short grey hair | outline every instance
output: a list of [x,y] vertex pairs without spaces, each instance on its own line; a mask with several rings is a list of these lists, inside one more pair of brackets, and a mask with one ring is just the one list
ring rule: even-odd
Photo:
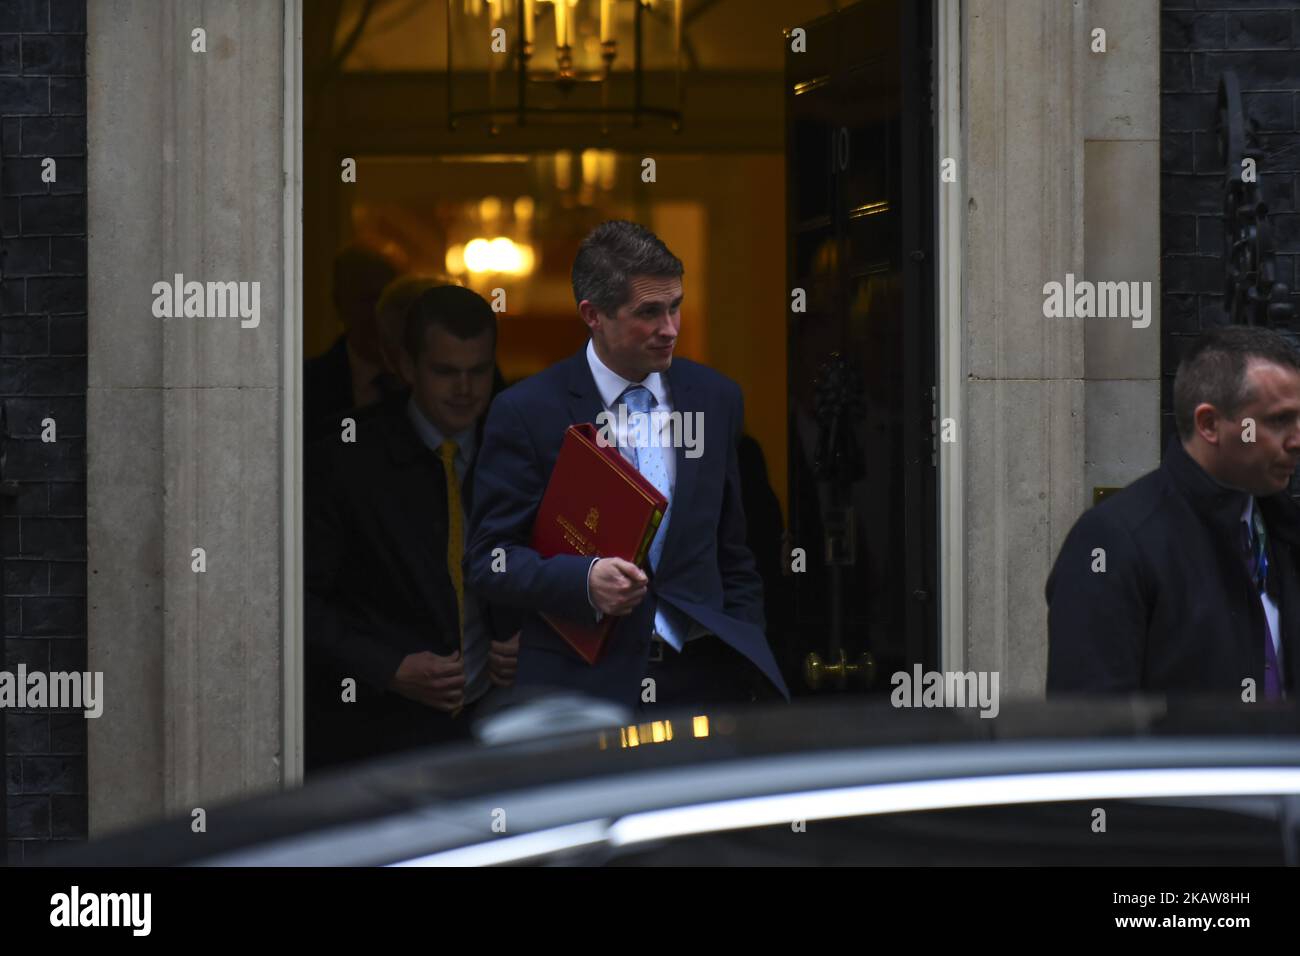
[[625,220],[608,220],[595,227],[582,241],[572,268],[572,282],[576,305],[588,299],[603,313],[612,317],[630,298],[629,281],[632,276],[647,276],[681,278],[684,272],[682,263],[654,233],[637,223]]

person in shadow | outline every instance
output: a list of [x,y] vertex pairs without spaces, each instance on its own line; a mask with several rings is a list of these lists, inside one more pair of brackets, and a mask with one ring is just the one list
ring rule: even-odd
[[471,289],[436,285],[421,292],[409,308],[399,365],[411,389],[406,402],[388,402],[357,419],[350,442],[346,431],[319,439],[311,451],[314,468],[306,504],[306,576],[307,768],[311,771],[411,747],[465,739],[476,705],[493,685],[506,686],[513,682],[519,638],[511,639],[492,609],[466,595],[461,574],[466,511],[473,498],[473,473],[481,426],[492,394],[497,326],[491,307]]
[[397,274],[397,269],[388,258],[370,249],[354,245],[345,248],[335,258],[333,270],[333,302],[345,330],[324,353],[305,362],[303,372],[303,419],[305,440],[310,441],[338,428],[340,414],[346,410],[375,404],[387,393],[401,387],[401,382],[385,366],[375,308],[381,294]]

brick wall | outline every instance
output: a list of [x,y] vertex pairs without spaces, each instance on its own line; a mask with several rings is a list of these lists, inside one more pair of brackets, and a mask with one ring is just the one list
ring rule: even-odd
[[1270,208],[1277,250],[1277,278],[1289,286],[1300,315],[1300,230],[1295,196],[1300,185],[1300,0],[1164,0],[1162,7],[1161,97],[1162,117],[1162,446],[1174,432],[1171,396],[1173,378],[1182,344],[1205,328],[1224,323],[1222,239],[1223,171],[1217,152],[1217,89],[1220,76],[1226,68],[1237,71],[1248,123],[1255,125],[1259,181]]
[[[6,669],[84,670],[86,662],[85,390],[87,377],[86,284],[86,151],[85,0],[0,0],[0,200],[3,204],[3,284],[0,288],[0,397],[8,412],[10,433],[4,477],[19,482],[20,495],[6,504],[3,532]],[[9,863],[32,862],[48,842],[86,837],[86,720],[78,713],[9,711],[5,716],[6,841]],[[41,442],[41,420],[48,417],[56,421],[57,442]],[[54,158],[58,182],[42,183],[42,159]]]

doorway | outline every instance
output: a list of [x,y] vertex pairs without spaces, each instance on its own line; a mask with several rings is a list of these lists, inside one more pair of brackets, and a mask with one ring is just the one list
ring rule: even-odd
[[[499,355],[506,380],[517,380],[575,350],[576,323],[565,275],[578,239],[595,222],[612,215],[644,221],[684,255],[691,281],[689,354],[738,381],[746,396],[746,503],[753,549],[765,581],[769,637],[794,694],[813,694],[805,679],[811,654],[818,655],[817,693],[888,691],[888,674],[915,664],[939,665],[936,500],[935,126],[931,99],[934,26],[929,4],[866,0],[832,13],[830,0],[721,2],[687,15],[686,30],[700,61],[687,72],[687,121],[679,132],[634,127],[610,132],[538,125],[489,133],[468,125],[452,130],[440,111],[448,80],[438,55],[444,10],[439,3],[390,4],[393,17],[362,22],[360,1],[338,0],[306,15],[304,46],[326,64],[307,85],[305,191],[304,358],[323,350],[337,334],[329,302],[330,256],[348,240],[398,250],[412,272],[442,272],[466,237],[506,232],[536,252],[536,270],[505,282],[512,308],[503,318]],[[640,178],[642,159],[653,154],[665,175],[650,188]],[[803,23],[807,52],[793,53],[783,27]],[[356,180],[340,180],[339,163],[354,158]],[[792,568],[792,548],[803,549],[803,569]],[[753,44],[734,42],[747,29],[759,38]],[[785,179],[784,203],[771,187]],[[805,292],[797,310],[790,293]]]
[[786,51],[787,268],[792,292],[788,326],[790,616],[781,622],[783,668],[804,673],[796,693],[888,692],[890,673],[938,666],[936,354],[934,283],[935,156],[932,93],[932,20],[929,5],[892,0],[866,0],[804,24],[806,51]]

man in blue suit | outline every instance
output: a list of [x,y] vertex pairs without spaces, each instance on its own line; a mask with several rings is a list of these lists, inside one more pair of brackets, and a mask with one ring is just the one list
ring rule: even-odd
[[[683,266],[658,237],[638,224],[615,219],[598,225],[582,242],[571,271],[575,302],[592,336],[582,351],[501,393],[490,408],[477,464],[476,489],[464,565],[466,583],[486,600],[526,610],[515,684],[578,691],[648,710],[736,703],[788,692],[765,637],[761,580],[747,542],[736,454],[744,417],[740,387],[716,371],[672,355],[679,331]],[[569,424],[588,422],[601,425],[620,422],[666,424],[657,438],[642,426],[618,431],[620,450],[670,501],[649,556],[649,574],[619,557],[541,556],[528,546],[534,520]],[[538,614],[543,612],[592,624],[606,614],[620,617],[597,664],[587,665]],[[676,423],[687,418],[706,427],[689,450]]]

